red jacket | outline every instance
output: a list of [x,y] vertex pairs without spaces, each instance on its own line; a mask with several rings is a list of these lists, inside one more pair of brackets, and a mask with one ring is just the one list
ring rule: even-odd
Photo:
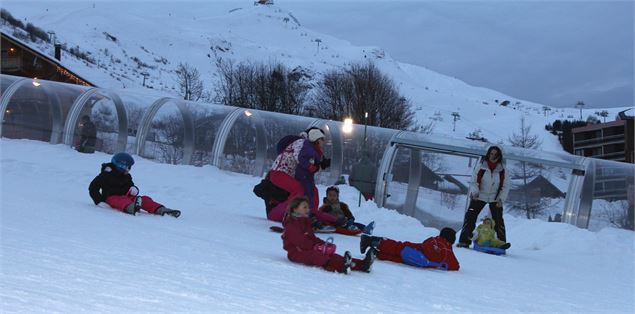
[[448,267],[448,270],[459,270],[459,263],[454,254],[452,249],[452,245],[446,240],[439,236],[427,238],[423,243],[402,242],[389,239],[385,239],[379,242],[379,251],[378,258],[384,260],[388,260],[399,263],[403,263],[401,256],[401,251],[407,246],[418,250],[422,252],[428,260],[438,263],[443,262],[447,263]]
[[329,256],[313,249],[316,245],[325,243],[324,241],[315,236],[312,227],[310,217],[296,217],[290,214],[283,220],[284,231],[281,237],[283,241],[283,247],[287,252],[287,256],[289,260],[310,265],[323,266],[328,262]]

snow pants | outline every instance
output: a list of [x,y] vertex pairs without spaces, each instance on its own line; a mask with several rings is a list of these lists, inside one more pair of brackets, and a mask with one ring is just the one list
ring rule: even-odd
[[280,203],[270,210],[266,217],[270,220],[281,222],[287,210],[288,205],[291,200],[296,197],[304,195],[304,190],[301,184],[294,178],[283,172],[279,171],[273,171],[273,170],[269,172],[269,179],[271,183],[280,188],[288,192],[289,195],[286,201]]
[[[459,240],[460,243],[467,244],[471,243],[470,239],[474,230],[476,222],[481,211],[487,203],[477,199],[470,201],[469,208],[465,214],[461,234]],[[494,222],[494,226],[498,239],[506,243],[506,234],[504,222],[502,214],[503,214],[503,207],[498,207],[496,202],[488,203],[492,219]]]
[[[106,202],[112,207],[122,212],[130,203],[134,202],[135,196],[129,195],[112,195],[106,198]],[[147,196],[141,196],[142,202],[141,209],[142,209],[152,214],[156,211],[156,209],[163,206],[163,205],[156,202],[151,198]]]
[[401,251],[407,246],[406,242],[397,241],[390,239],[384,239],[379,242],[378,248],[378,253],[377,257],[381,260],[387,260],[392,261],[398,263],[403,263],[401,256]]

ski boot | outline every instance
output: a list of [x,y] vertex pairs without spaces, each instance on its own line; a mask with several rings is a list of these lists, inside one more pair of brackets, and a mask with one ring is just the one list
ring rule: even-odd
[[504,249],[505,249],[505,250],[510,248],[511,247],[511,243],[506,243],[500,246],[499,247],[499,248]]
[[364,263],[361,269],[360,270],[368,273],[371,271],[372,265],[377,255],[377,251],[375,248],[371,247],[366,254],[366,255],[363,261]]
[[123,212],[132,215],[136,215],[137,212],[139,212],[142,204],[142,198],[139,196],[137,196],[132,203],[131,203],[124,208]]
[[348,251],[346,251],[343,256],[344,261],[342,267],[342,269],[338,272],[345,274],[349,274],[353,265],[353,261],[351,253]]
[[170,209],[163,206],[161,206],[155,210],[154,214],[163,216],[166,215],[166,214],[174,217],[177,218],[180,216],[181,212],[178,210]]
[[370,223],[366,225],[366,226],[363,230],[363,234],[367,235],[371,235],[373,231],[375,226],[375,222],[373,221],[370,222]]
[[370,247],[378,251],[378,247],[380,242],[384,238],[363,234],[361,235],[360,244],[360,253],[364,254],[366,251],[368,247]]

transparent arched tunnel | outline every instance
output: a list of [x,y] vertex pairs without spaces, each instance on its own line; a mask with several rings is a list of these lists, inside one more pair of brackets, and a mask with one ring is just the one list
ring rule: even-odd
[[[341,122],[212,104],[191,102],[149,93],[137,94],[123,90],[116,91],[5,75],[0,75],[1,136],[7,138],[23,138],[76,146],[78,139],[79,122],[82,116],[88,115],[97,127],[96,150],[111,153],[124,151],[162,163],[216,166],[224,170],[263,177],[275,159],[277,141],[285,135],[296,134],[314,125],[325,130],[327,140],[325,154],[332,159],[331,167],[317,176],[318,183],[327,185],[351,181],[379,206],[394,209],[418,219],[426,226],[439,227],[446,226],[461,227],[463,213],[467,206],[468,192],[478,158],[484,154],[489,144],[479,142],[354,124],[346,133]],[[633,184],[635,165],[582,157],[565,153],[530,150],[500,145],[503,149],[508,169],[519,169],[528,165],[536,169],[531,177],[515,178],[504,208],[536,206],[561,215],[561,221],[583,228],[593,229],[595,219],[609,207],[627,216],[633,207]]]

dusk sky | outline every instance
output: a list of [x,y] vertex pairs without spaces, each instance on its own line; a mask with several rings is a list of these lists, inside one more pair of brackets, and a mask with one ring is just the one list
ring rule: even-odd
[[322,1],[275,0],[275,4],[291,11],[306,27],[350,41],[356,45],[380,46],[398,61],[424,66],[437,72],[458,78],[472,85],[490,88],[520,98],[548,105],[571,107],[581,100],[591,107],[607,107],[634,106],[634,42],[634,1],[388,1],[362,1],[358,0]]

